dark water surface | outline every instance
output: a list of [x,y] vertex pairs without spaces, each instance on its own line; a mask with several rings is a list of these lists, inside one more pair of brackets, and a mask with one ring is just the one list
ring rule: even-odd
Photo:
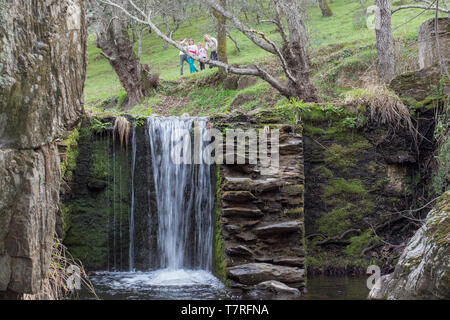
[[367,277],[340,277],[318,276],[316,277],[308,278],[308,284],[307,282],[308,291],[304,298],[308,300],[357,300],[366,299],[369,293],[366,283]]
[[[159,270],[152,272],[100,272],[92,275],[91,280],[100,299],[109,300],[202,300],[218,299],[222,300],[233,299],[285,299],[308,300],[357,300],[366,299],[369,292],[366,286],[366,277],[333,277],[321,276],[308,278],[307,293],[301,297],[267,297],[238,296],[229,292],[220,281],[211,274],[205,271],[179,270],[174,271],[164,270]],[[80,299],[92,299],[91,295],[84,293],[80,295]]]

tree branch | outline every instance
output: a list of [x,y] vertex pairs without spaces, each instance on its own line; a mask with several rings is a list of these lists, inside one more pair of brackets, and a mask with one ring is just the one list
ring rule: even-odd
[[179,44],[172,39],[168,37],[163,33],[159,29],[156,25],[152,22],[150,14],[146,15],[142,10],[138,9],[132,0],[128,0],[133,7],[142,15],[145,20],[143,20],[130,13],[129,11],[116,3],[109,0],[97,0],[103,3],[114,7],[121,10],[125,14],[130,18],[137,22],[147,25],[162,39],[186,54],[189,57],[195,60],[211,65],[226,69],[227,71],[235,74],[244,75],[248,75],[259,76],[274,86],[277,85],[282,89],[286,90],[279,82],[265,71],[255,64],[253,68],[241,68],[226,64],[222,62],[216,60],[212,60],[207,58],[201,58],[198,56],[191,53]]
[[246,27],[240,20],[231,13],[224,9],[219,3],[214,0],[205,0],[211,8],[217,11],[221,14],[227,19],[231,21],[239,31],[240,31],[255,44],[261,48],[273,54],[276,54],[276,52],[271,45],[267,44],[266,42],[255,36],[255,34],[251,32],[251,30]]
[[393,14],[398,11],[400,10],[409,9],[416,9],[433,10],[437,10],[449,14],[450,12],[450,10],[443,8],[433,6],[429,5],[430,6],[420,5],[416,5],[412,4],[410,5],[406,5],[400,6],[392,10],[391,13]]
[[249,31],[259,35],[268,43],[271,45],[280,59],[282,63],[282,66],[284,71],[288,77],[293,83],[297,83],[297,81],[294,76],[293,76],[289,70],[287,63],[283,55],[280,50],[273,41],[272,41],[266,37],[264,33],[256,30],[249,30]]

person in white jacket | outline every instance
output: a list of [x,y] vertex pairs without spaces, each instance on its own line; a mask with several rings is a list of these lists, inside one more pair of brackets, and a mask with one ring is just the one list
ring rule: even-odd
[[[218,47],[218,43],[217,39],[205,33],[204,40],[206,44],[205,47],[206,50],[211,50],[210,59],[213,60],[218,60],[218,56],[217,51]],[[213,68],[212,64],[211,66],[210,64],[210,68]]]

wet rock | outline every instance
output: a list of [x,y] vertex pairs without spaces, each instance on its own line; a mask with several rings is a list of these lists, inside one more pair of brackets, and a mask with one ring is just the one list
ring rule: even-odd
[[276,266],[272,264],[264,263],[250,263],[229,268],[228,273],[229,277],[234,280],[247,285],[255,285],[265,281],[274,280],[290,284],[302,285],[304,278],[305,271],[299,268],[280,266]]
[[79,0],[49,1],[25,1],[2,0],[0,4],[0,171],[0,291],[5,291],[7,296],[19,298],[22,293],[35,294],[41,290],[42,279],[47,275],[55,233],[56,214],[59,210],[60,172],[59,154],[55,142],[64,132],[79,122],[84,110],[83,91],[87,60],[87,43],[88,37],[85,18],[85,1]]
[[228,233],[232,235],[240,232],[241,228],[237,225],[225,225],[224,228]]
[[238,239],[245,242],[252,242],[257,240],[257,236],[254,234],[250,232],[244,232],[234,236]]
[[275,190],[279,190],[283,186],[285,185],[285,182],[279,179],[275,178],[260,179],[254,180],[250,178],[225,177],[225,181],[223,189],[226,191],[237,191],[241,190],[248,191],[256,193],[262,193]]
[[304,267],[305,262],[305,258],[295,257],[281,257],[277,258],[274,258],[273,261],[274,264],[287,266],[296,267]]
[[223,190],[226,191],[241,191],[239,190],[249,191],[251,190],[251,186],[253,182],[252,179],[248,178],[230,177],[225,177],[224,181]]
[[233,207],[229,208],[222,209],[222,213],[224,217],[234,217],[253,218],[259,218],[263,217],[263,214],[260,209],[253,207],[249,208],[245,207]]
[[290,221],[288,222],[287,222],[272,224],[255,229],[255,233],[259,235],[285,234],[301,231],[301,226],[302,224],[298,221]]
[[246,221],[241,224],[242,227],[245,228],[249,228],[253,227],[261,222],[258,220],[252,220],[250,221]]
[[406,247],[403,253],[400,257],[393,273],[382,277],[380,287],[374,287],[369,294],[369,298],[374,299],[450,299],[450,236],[450,191],[447,191],[441,198],[439,202],[435,207],[428,215],[425,225],[420,228],[409,242]]
[[54,145],[36,150],[9,150],[0,149],[0,266],[0,291],[4,291],[5,287],[17,293],[37,293],[40,288],[41,281],[46,274],[50,263],[51,251],[55,231],[56,215],[58,211],[60,176],[58,152],[56,146]]
[[250,192],[246,191],[227,191],[223,193],[222,199],[225,200],[232,202],[244,202],[256,199],[254,195]]
[[288,143],[280,144],[279,149],[280,155],[288,155],[292,154],[299,153],[302,151],[302,140],[300,139],[292,139],[287,142]]
[[107,182],[102,180],[96,179],[91,179],[88,183],[88,189],[94,192],[100,192],[106,189],[107,185]]
[[298,296],[300,295],[300,291],[298,289],[290,287],[283,283],[278,281],[272,280],[268,281],[267,281],[257,284],[254,288],[255,290],[264,292],[271,293],[278,295],[289,295]]
[[241,245],[239,245],[239,246],[227,248],[226,251],[227,255],[230,256],[238,256],[249,257],[253,256],[253,252],[245,246]]

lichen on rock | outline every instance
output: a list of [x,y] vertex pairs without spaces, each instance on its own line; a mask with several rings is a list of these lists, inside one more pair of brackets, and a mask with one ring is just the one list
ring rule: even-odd
[[441,196],[440,200],[435,207],[428,215],[425,223],[416,233],[408,243],[395,268],[393,273],[382,277],[380,286],[373,288],[368,297],[374,299],[450,299],[450,191],[448,191]]

